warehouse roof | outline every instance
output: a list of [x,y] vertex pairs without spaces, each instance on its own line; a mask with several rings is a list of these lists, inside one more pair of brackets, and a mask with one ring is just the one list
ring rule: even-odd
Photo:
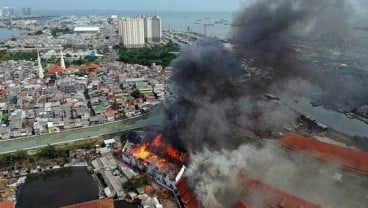
[[244,202],[245,201],[240,200],[231,208],[249,208],[251,207]]
[[14,208],[15,206],[15,202],[11,201],[7,201],[9,202],[1,202],[0,204],[0,208]]
[[99,32],[100,30],[100,28],[98,27],[75,27],[74,30],[74,32]]
[[285,137],[278,141],[283,146],[291,149],[295,151],[301,152],[318,158],[325,161],[335,161],[340,163],[345,167],[368,173],[368,153],[350,148],[335,145],[323,142],[310,138],[305,137],[294,133],[290,133]]
[[82,203],[68,206],[64,207],[65,208],[114,208],[114,203],[112,199],[98,199],[100,200],[95,200]]
[[244,184],[244,192],[246,196],[254,197],[255,195],[257,198],[260,196],[264,203],[271,207],[294,208],[320,208],[320,206],[311,203],[305,200],[298,197],[292,195],[281,190],[264,183],[261,181],[252,179],[247,176],[242,174],[240,176]]
[[184,177],[182,177],[178,182],[176,185],[179,196],[180,196],[185,208],[203,208],[202,204],[198,201],[193,190],[192,189],[189,184],[188,178]]

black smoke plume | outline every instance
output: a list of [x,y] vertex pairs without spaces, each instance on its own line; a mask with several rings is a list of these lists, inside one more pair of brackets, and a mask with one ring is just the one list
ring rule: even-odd
[[[248,5],[235,15],[230,39],[231,47],[214,38],[198,41],[192,46],[183,47],[178,58],[172,62],[173,73],[168,82],[171,96],[166,99],[163,125],[168,139],[183,144],[196,160],[192,164],[191,173],[196,180],[197,190],[206,192],[201,195],[206,204],[215,207],[226,207],[231,204],[222,204],[223,200],[217,197],[219,189],[236,191],[239,184],[232,181],[232,176],[244,170],[236,164],[241,161],[247,166],[247,161],[242,160],[249,147],[239,146],[244,140],[239,138],[253,138],[257,130],[280,130],[294,123],[297,116],[292,112],[276,103],[261,101],[264,93],[277,89],[277,93],[289,93],[290,88],[298,92],[299,96],[309,96],[304,93],[320,91],[313,99],[318,99],[325,103],[332,103],[337,106],[348,106],[352,109],[368,102],[368,82],[366,74],[358,73],[337,72],[330,68],[324,68],[311,62],[302,55],[298,49],[304,50],[303,44],[307,42],[317,48],[327,47],[336,50],[344,50],[354,27],[353,16],[356,6],[360,2],[344,0],[260,0]],[[260,152],[251,148],[254,154],[248,155],[251,162],[253,155],[258,155],[255,159],[261,161],[258,165],[262,171],[269,158],[279,157],[279,153],[274,153],[274,148],[269,149],[265,147]],[[320,176],[316,173],[316,178],[306,175],[301,179],[293,174],[292,183],[298,184],[304,180],[318,184],[329,176]],[[288,163],[287,172],[299,173],[301,168]],[[265,171],[271,179],[277,173]],[[313,190],[306,189],[304,195],[311,195]],[[227,178],[231,181],[218,181],[219,177]],[[287,181],[283,185],[287,190],[289,178],[283,179]],[[206,155],[207,161],[202,161],[202,155]],[[213,188],[206,182],[216,184]],[[228,169],[223,169],[217,165],[223,165]],[[326,190],[333,186],[326,185]],[[210,201],[217,201],[214,206]],[[228,150],[232,154],[225,155]],[[279,159],[283,161],[289,161],[284,158]],[[201,187],[201,179],[205,188]],[[312,86],[308,90],[305,86]],[[283,175],[288,175],[282,170]]]

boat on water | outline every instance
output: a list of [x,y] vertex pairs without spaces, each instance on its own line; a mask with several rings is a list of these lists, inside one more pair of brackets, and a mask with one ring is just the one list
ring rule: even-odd
[[350,119],[352,119],[356,118],[356,115],[352,113],[345,113],[346,117]]
[[25,183],[27,176],[23,176],[19,178],[16,183],[16,187],[18,187]]

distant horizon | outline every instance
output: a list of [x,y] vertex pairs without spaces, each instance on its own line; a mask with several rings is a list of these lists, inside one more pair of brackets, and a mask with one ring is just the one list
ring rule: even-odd
[[14,8],[18,10],[25,7],[28,7],[34,10],[46,11],[59,11],[59,8],[64,11],[77,10],[95,10],[99,9],[106,10],[121,10],[134,11],[139,10],[146,11],[150,10],[173,11],[181,11],[185,12],[190,11],[196,11],[201,12],[210,11],[227,11],[232,12],[237,10],[241,7],[250,0],[200,0],[202,1],[194,0],[181,1],[177,0],[158,0],[154,1],[150,0],[128,1],[104,0],[105,1],[95,0],[91,0],[87,1],[83,0],[51,0],[53,1],[45,0],[2,0],[0,3],[0,8],[5,7],[5,6]]
[[[113,12],[115,11],[140,12],[165,12],[170,13],[168,12],[175,13],[200,13],[198,12],[207,13],[233,13],[237,12],[237,10],[231,11],[233,10],[169,10],[165,9],[161,10],[147,9],[32,9],[31,7],[32,12],[45,12],[43,11],[50,12],[65,12],[82,11],[86,12],[95,11],[109,11]],[[13,9],[19,10],[22,8],[15,8]]]
[[32,10],[32,14],[37,15],[57,15],[55,16],[72,15],[80,16],[89,15],[122,15],[123,13],[127,13],[130,15],[138,15],[142,14],[142,15],[146,14],[149,15],[156,14],[160,15],[163,14],[176,15],[174,14],[190,15],[192,14],[196,16],[201,15],[214,15],[223,14],[231,16],[232,15],[236,13],[235,11],[181,11],[159,10],[139,10],[117,9],[64,9],[60,10],[56,9],[45,9],[41,10]]

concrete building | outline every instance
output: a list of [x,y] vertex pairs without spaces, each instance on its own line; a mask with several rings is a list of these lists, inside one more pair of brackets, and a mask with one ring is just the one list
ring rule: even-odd
[[22,9],[22,15],[26,16],[30,16],[32,13],[31,12],[31,8],[27,7],[23,8]]
[[124,18],[120,19],[119,24],[119,34],[120,42],[124,47],[131,48],[143,47],[145,44],[144,22],[144,18],[140,17],[136,17],[134,18]]
[[159,42],[161,39],[162,31],[161,22],[161,18],[158,16],[155,16],[151,17],[145,17],[144,25],[145,33],[145,40],[148,42]]
[[14,9],[10,7],[3,7],[2,10],[2,16],[5,17],[9,17],[14,16]]
[[75,32],[73,33],[98,33],[100,32],[100,28],[98,27],[75,27],[73,31]]

